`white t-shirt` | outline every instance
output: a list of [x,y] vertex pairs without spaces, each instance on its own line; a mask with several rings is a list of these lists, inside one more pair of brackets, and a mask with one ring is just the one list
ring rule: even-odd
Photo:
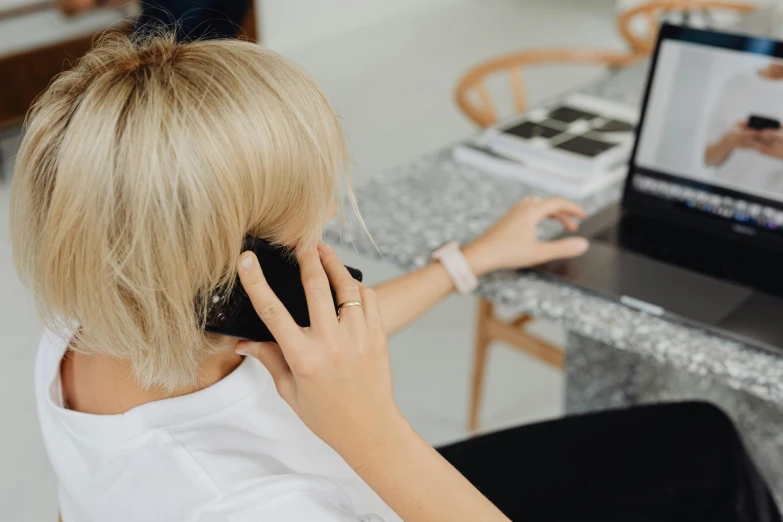
[[59,503],[63,522],[270,522],[274,521],[389,522],[401,520],[337,453],[312,433],[278,395],[268,371],[255,359],[248,356],[233,373],[214,385],[192,394],[145,404],[120,415],[93,415],[63,409],[59,367],[69,341],[46,331],[41,342],[36,363],[36,386],[37,404],[44,440],[59,483]]
[[[747,121],[751,114],[775,119],[783,122],[783,80],[770,80],[755,74],[741,74],[729,79],[714,108],[708,132],[708,140],[710,144],[717,142],[728,130],[741,121]],[[783,160],[763,154],[755,150],[738,148],[734,150],[724,163],[714,168],[714,177],[740,189],[749,188],[755,193],[772,191],[779,197],[783,197]]]

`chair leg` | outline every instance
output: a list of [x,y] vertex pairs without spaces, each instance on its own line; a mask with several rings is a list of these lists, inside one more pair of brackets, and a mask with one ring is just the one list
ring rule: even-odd
[[533,320],[532,316],[524,314],[515,319],[510,323],[512,327],[517,328],[522,328]]
[[493,316],[493,304],[484,298],[479,298],[477,309],[476,336],[474,351],[474,359],[469,420],[468,427],[469,431],[474,431],[478,428],[479,414],[488,349],[491,341],[490,330],[489,326]]

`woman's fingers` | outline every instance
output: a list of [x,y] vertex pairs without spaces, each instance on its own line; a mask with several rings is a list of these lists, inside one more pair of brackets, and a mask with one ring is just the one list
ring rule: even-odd
[[561,197],[548,198],[535,206],[538,219],[543,219],[549,217],[554,217],[560,214],[564,214],[578,218],[586,218],[586,213],[580,205]]
[[287,362],[281,349],[277,343],[271,342],[240,341],[236,346],[235,352],[242,355],[255,357],[266,367],[272,377],[279,394],[285,399],[285,395],[293,383],[291,382],[292,376],[291,370]]
[[256,312],[278,342],[284,350],[294,349],[303,336],[302,331],[269,286],[263,274],[257,258],[253,252],[247,251],[240,256],[238,271],[241,283]]
[[[350,274],[330,245],[325,244],[320,247],[321,261],[330,282],[335,291],[338,304],[354,301],[362,301],[358,283]],[[349,306],[342,309],[340,313],[342,318],[363,318],[362,307],[356,306]]]
[[359,284],[360,289],[359,289],[362,302],[364,303],[364,314],[367,326],[367,328],[371,335],[385,335],[385,329],[384,329],[380,310],[375,292],[370,288],[362,284]]
[[[549,218],[559,221],[568,232],[575,232],[579,227],[577,219],[586,218],[586,213],[580,205],[561,197],[554,197],[543,201],[536,207],[537,221],[542,219]],[[573,237],[549,242],[541,242],[538,248],[537,264],[556,259],[562,259],[576,257],[585,253],[589,248],[589,243],[585,238]]]
[[586,252],[589,248],[589,243],[587,239],[580,237],[571,237],[558,240],[540,243],[537,249],[537,259],[535,259],[535,264],[542,263],[558,259],[566,259],[580,256]]
[[574,232],[578,230],[579,226],[578,222],[570,215],[566,213],[561,212],[551,217],[560,222],[566,230],[570,232]]
[[316,249],[312,249],[301,256],[299,260],[302,284],[304,288],[312,328],[317,331],[324,331],[336,327],[337,321],[331,291],[329,279]]

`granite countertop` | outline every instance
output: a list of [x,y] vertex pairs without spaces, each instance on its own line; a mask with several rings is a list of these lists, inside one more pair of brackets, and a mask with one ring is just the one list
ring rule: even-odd
[[[425,265],[434,249],[450,240],[469,241],[487,228],[518,200],[529,195],[544,196],[548,194],[514,181],[486,174],[454,161],[449,147],[396,169],[381,179],[369,183],[356,190],[359,206],[372,239],[366,235],[356,219],[348,216],[342,228],[338,222],[329,223],[326,238],[353,246],[359,254],[381,259],[408,270]],[[477,293],[513,311],[559,321],[570,331],[627,351],[636,353],[699,375],[711,375],[733,388],[745,391],[761,399],[783,404],[783,358],[700,329],[675,323],[634,310],[567,285],[528,273],[498,272],[482,279]],[[639,104],[646,75],[646,63],[611,74],[606,80],[580,91],[631,104]],[[619,199],[622,188],[618,185],[581,202],[590,214]],[[552,237],[561,231],[559,223],[544,222],[538,232],[542,238]]]

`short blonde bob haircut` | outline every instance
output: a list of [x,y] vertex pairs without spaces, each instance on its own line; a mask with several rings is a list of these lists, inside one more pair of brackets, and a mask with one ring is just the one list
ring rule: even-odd
[[74,341],[91,351],[130,360],[141,385],[171,390],[198,382],[198,364],[216,349],[216,338],[203,332],[207,296],[212,289],[233,283],[244,236],[249,234],[300,250],[320,244],[323,224],[337,195],[346,160],[346,148],[338,119],[325,95],[305,73],[272,51],[247,42],[231,40],[176,43],[171,35],[161,34],[134,39],[120,36],[104,37],[75,67],[57,78],[31,109],[16,163],[11,202],[11,235],[15,264],[24,283],[32,290],[47,327],[64,332],[76,331]]

